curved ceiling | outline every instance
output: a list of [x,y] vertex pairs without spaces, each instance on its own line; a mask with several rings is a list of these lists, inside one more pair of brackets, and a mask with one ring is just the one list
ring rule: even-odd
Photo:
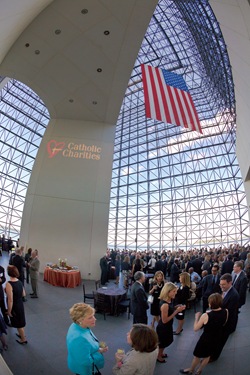
[[19,36],[25,29],[33,20],[47,5],[54,0],[26,0],[21,2],[18,0],[1,0],[0,27],[0,63],[2,62],[7,53],[11,47],[15,42]]
[[0,51],[1,60],[0,75],[6,76],[17,79],[30,87],[42,98],[50,113],[51,117],[58,118],[104,122],[114,124],[116,123],[124,95],[137,54],[148,24],[158,0],[147,2],[143,0],[111,0],[107,1],[95,0],[81,1],[77,0],[33,1],[6,1],[1,10],[1,23],[2,45]]

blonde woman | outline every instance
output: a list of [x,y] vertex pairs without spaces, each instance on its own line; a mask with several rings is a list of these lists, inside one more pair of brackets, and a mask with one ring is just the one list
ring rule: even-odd
[[160,319],[156,329],[159,341],[159,350],[158,355],[157,362],[164,363],[167,356],[164,352],[165,347],[168,347],[173,341],[173,320],[176,315],[181,312],[186,308],[180,305],[174,309],[173,302],[176,295],[178,289],[176,285],[171,282],[167,282],[162,289],[160,296]]
[[150,286],[149,294],[153,296],[153,303],[152,303],[150,308],[150,312],[153,317],[153,321],[152,321],[151,325],[154,329],[155,322],[158,323],[160,318],[160,302],[159,297],[162,289],[164,285],[164,275],[162,271],[157,271],[155,274]]
[[95,310],[90,305],[83,303],[75,303],[69,311],[73,322],[69,328],[66,339],[68,352],[68,367],[74,374],[83,375],[90,375],[96,372],[104,366],[104,359],[103,355],[108,349],[108,347],[100,347],[99,341],[90,329],[95,326],[96,319],[95,316]]
[[174,302],[176,306],[180,305],[184,306],[184,310],[179,314],[176,315],[176,319],[178,320],[178,325],[176,331],[174,331],[174,335],[179,335],[183,330],[184,321],[185,313],[185,309],[187,305],[189,297],[190,297],[190,288],[191,284],[190,275],[188,272],[184,272],[179,275],[180,284],[180,288],[179,288]]

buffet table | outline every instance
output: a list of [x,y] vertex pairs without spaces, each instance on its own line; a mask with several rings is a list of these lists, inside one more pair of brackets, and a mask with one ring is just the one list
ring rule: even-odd
[[44,271],[44,280],[54,286],[58,286],[70,288],[75,288],[75,287],[80,285],[81,283],[81,274],[79,270],[72,270],[54,269],[50,267],[46,267]]

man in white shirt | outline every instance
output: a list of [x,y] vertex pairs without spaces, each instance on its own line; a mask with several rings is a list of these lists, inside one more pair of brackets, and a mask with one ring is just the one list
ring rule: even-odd
[[196,283],[197,285],[201,280],[201,279],[200,275],[196,272],[195,272],[193,267],[190,267],[188,270],[188,271],[190,275],[191,281]]

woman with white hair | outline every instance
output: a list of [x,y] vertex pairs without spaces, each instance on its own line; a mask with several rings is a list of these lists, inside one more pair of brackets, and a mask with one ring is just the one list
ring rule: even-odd
[[107,346],[101,348],[99,341],[90,329],[95,326],[96,319],[95,316],[95,311],[90,305],[83,303],[75,303],[69,311],[73,322],[69,328],[66,339],[68,352],[68,367],[75,375],[91,375],[97,373],[104,365],[104,359],[103,354],[108,350]]

